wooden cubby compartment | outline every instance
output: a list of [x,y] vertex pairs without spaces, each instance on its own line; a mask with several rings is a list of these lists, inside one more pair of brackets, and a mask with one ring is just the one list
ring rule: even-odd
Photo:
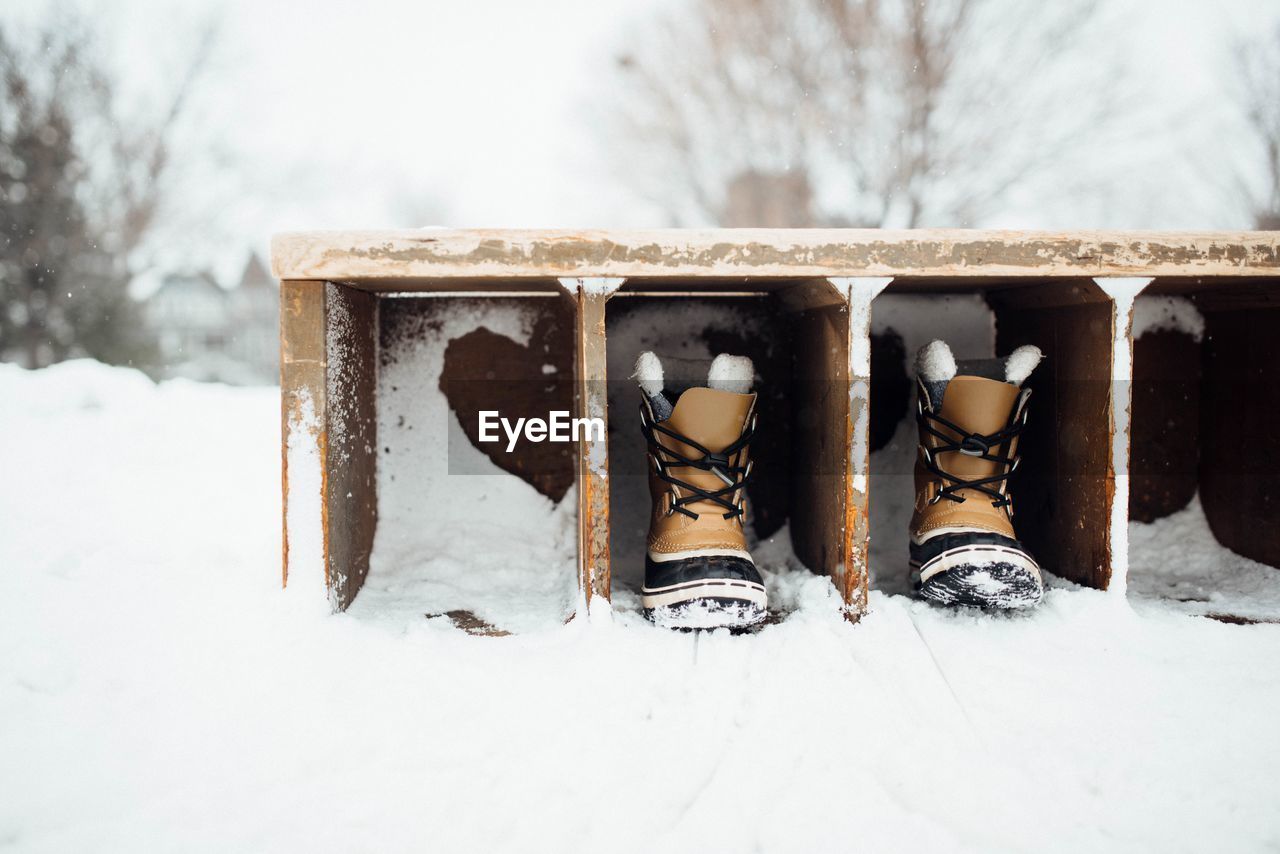
[[1202,340],[1175,328],[1157,328],[1134,341],[1134,383],[1131,442],[1132,454],[1131,518],[1149,523],[1183,509],[1197,492],[1214,537],[1228,549],[1261,563],[1280,568],[1280,529],[1274,524],[1280,509],[1280,439],[1276,423],[1280,407],[1280,280],[1267,278],[1159,277],[1143,290],[1143,296],[1174,296],[1188,299],[1203,319]]
[[[1040,564],[1055,574],[1104,590],[1110,582],[1112,509],[1115,489],[1112,412],[1115,304],[1110,297],[1091,279],[898,277],[876,299],[889,301],[900,295],[938,299],[977,292],[994,315],[994,353],[956,352],[957,359],[1004,356],[1023,344],[1039,346],[1045,357],[1026,384],[1032,389],[1029,423],[1020,443],[1021,463],[1010,479],[1017,534]],[[871,477],[870,509],[876,534],[902,544],[900,567],[891,560],[876,570],[889,577],[886,587],[900,591],[907,571],[907,529],[912,487],[910,465],[904,461],[893,473]],[[897,416],[888,424],[877,422],[876,402],[892,408],[895,417],[905,405],[908,419],[914,405],[914,351],[898,353],[894,341],[879,341],[872,361],[872,425],[880,440],[893,429]],[[974,330],[956,328],[957,319],[983,324],[991,322],[967,312],[933,314],[925,305],[925,338],[972,339]],[[902,530],[886,530],[876,518],[879,490],[896,492],[879,496],[901,511]],[[877,554],[895,554],[890,549],[877,546]]]
[[[282,282],[282,375],[285,454],[286,584],[302,573],[314,577],[318,538],[325,586],[333,609],[344,610],[356,600],[367,575],[379,528],[380,500],[399,501],[398,511],[430,520],[435,505],[477,472],[464,461],[480,458],[471,452],[455,453],[447,443],[474,441],[479,410],[498,410],[510,417],[546,416],[550,409],[574,410],[576,301],[555,280],[472,283],[462,280],[341,283],[316,281]],[[572,445],[521,443],[513,453],[478,451],[555,502],[563,499],[576,481],[577,450]],[[504,315],[518,317],[529,338],[526,346],[501,333],[502,325],[483,318]],[[306,529],[293,520],[318,511],[318,529]],[[379,480],[395,484],[391,495],[379,496]],[[453,322],[460,311],[480,320]],[[449,424],[455,413],[461,432]],[[291,481],[302,481],[304,488],[290,488]],[[301,446],[309,452],[290,454]]]
[[751,357],[756,370],[759,422],[751,450],[754,468],[748,492],[754,533],[763,540],[788,524],[795,555],[807,568],[834,578],[849,602],[860,603],[866,587],[861,552],[846,560],[849,515],[865,516],[860,507],[851,507],[847,484],[852,424],[849,389],[850,325],[848,299],[830,281],[762,279],[628,280],[609,300],[605,311],[608,371],[610,539],[613,583],[637,589],[642,579],[649,506],[645,449],[638,425],[639,392],[630,377],[637,354],[649,348],[662,357],[670,388],[704,384],[709,359],[720,352]]

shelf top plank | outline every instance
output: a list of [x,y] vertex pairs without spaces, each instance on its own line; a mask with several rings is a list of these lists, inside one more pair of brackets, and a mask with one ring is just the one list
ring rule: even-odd
[[1265,277],[1280,274],[1280,232],[1034,231],[981,230],[767,229],[552,230],[426,229],[421,230],[288,232],[272,238],[272,270],[278,279],[385,282],[463,278],[475,281],[577,277],[684,278],[798,278],[824,276],[888,276],[944,278],[1014,278],[1098,276],[1196,276]]

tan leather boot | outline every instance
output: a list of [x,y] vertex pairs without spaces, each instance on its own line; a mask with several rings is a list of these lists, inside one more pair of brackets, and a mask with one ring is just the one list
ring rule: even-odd
[[637,377],[642,388],[641,422],[648,443],[649,483],[652,504],[642,602],[646,616],[659,624],[677,628],[747,627],[759,623],[768,613],[765,589],[747,547],[745,525],[746,486],[750,471],[748,448],[755,423],[756,394],[750,392],[754,368],[747,358],[719,355],[711,366],[707,386],[689,388],[676,396],[665,389],[660,360],[646,351],[637,362]]
[[957,363],[944,341],[934,341],[921,350],[917,360],[919,449],[915,472],[916,505],[910,525],[911,564],[921,596],[943,604],[998,609],[1030,607],[1041,601],[1043,584],[1039,566],[1016,539],[1008,477],[1016,467],[1019,435],[1026,422],[1030,390],[1020,387],[1042,357],[1037,347],[1022,347],[1008,358]]

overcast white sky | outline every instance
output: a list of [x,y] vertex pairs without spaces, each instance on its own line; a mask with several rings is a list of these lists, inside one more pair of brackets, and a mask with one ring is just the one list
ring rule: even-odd
[[[682,0],[502,0],[330,3],[281,0],[61,0],[85,9],[136,92],[156,91],[171,77],[200,22],[214,16],[222,23],[219,56],[188,134],[229,155],[225,164],[206,165],[189,180],[194,207],[210,208],[197,222],[175,222],[175,229],[211,237],[182,245],[194,263],[210,260],[223,272],[239,264],[248,247],[263,251],[270,232],[285,229],[408,226],[665,226],[660,214],[617,183],[593,126],[593,109],[612,95],[606,83],[611,61],[630,31],[664,6],[678,6]],[[1103,0],[1117,21],[1114,46],[1127,51],[1166,124],[1146,128],[1151,143],[1124,152],[1143,188],[1120,186],[1069,207],[1040,198],[1019,199],[989,225],[1029,227],[1234,227],[1247,223],[1205,177],[1221,167],[1215,156],[1233,143],[1223,85],[1229,74],[1232,38],[1268,27],[1280,16],[1280,0]],[[52,0],[9,0],[0,18],[23,20],[39,16]]]

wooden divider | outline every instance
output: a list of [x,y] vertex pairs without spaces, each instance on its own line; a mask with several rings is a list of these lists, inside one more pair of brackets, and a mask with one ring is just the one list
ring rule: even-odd
[[866,585],[865,558],[865,491],[853,497],[849,490],[852,433],[858,420],[851,408],[850,385],[850,341],[860,333],[851,318],[848,287],[827,279],[817,279],[795,285],[781,292],[782,303],[793,313],[796,370],[795,383],[798,417],[792,433],[795,446],[790,527],[793,548],[798,559],[809,569],[832,577],[849,614],[856,616],[865,611]]
[[869,584],[870,494],[869,490],[870,450],[870,322],[872,301],[892,280],[887,277],[828,277],[827,281],[842,298],[843,335],[839,345],[828,348],[827,359],[832,380],[832,401],[838,401],[833,413],[841,422],[838,427],[833,422],[830,427],[833,438],[838,436],[843,465],[837,469],[840,516],[837,526],[824,530],[824,538],[839,543],[840,559],[831,575],[841,593],[847,616],[854,620],[866,612]]
[[327,441],[325,284],[321,282],[285,280],[281,282],[281,344],[283,551],[282,584],[312,582],[318,578],[330,591],[327,555],[327,531],[324,525],[324,448]]
[[350,605],[367,575],[377,521],[376,472],[376,400],[377,300],[372,294],[329,282],[283,281],[281,288],[281,357],[284,531],[284,584],[303,578],[322,577],[332,609],[341,611]]
[[584,432],[578,447],[578,519],[579,541],[578,557],[579,581],[583,604],[589,608],[594,596],[609,600],[611,595],[609,495],[607,368],[607,346],[605,310],[608,299],[623,283],[623,278],[599,279],[561,279],[561,285],[576,296],[576,403],[579,417],[600,418],[606,425],[605,437],[597,441]]

